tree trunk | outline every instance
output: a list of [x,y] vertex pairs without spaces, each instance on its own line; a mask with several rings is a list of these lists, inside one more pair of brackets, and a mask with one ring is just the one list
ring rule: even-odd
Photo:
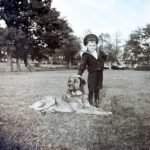
[[149,64],[150,62],[150,55],[148,53],[148,57],[147,64]]
[[68,65],[69,69],[72,69],[72,61],[70,60]]
[[80,61],[77,62],[78,68],[80,65]]
[[51,57],[49,57],[50,67],[51,68],[52,68],[53,62],[53,58]]
[[21,59],[17,58],[16,59],[17,71],[20,72],[21,70],[20,64],[20,60]]
[[26,68],[31,72],[33,71],[33,68],[29,63],[27,58],[24,58],[24,63]]
[[113,68],[112,67],[112,62],[109,62],[109,69]]
[[8,72],[12,72],[13,70],[13,65],[12,58],[12,54],[11,53],[7,53],[7,67],[6,71]]

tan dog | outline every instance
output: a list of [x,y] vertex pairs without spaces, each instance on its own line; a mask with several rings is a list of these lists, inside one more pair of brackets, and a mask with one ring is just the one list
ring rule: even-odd
[[39,111],[43,113],[48,112],[58,112],[71,113],[75,112],[76,113],[93,114],[98,115],[109,115],[113,113],[109,112],[106,112],[94,107],[89,104],[87,97],[84,92],[84,87],[86,83],[84,79],[77,75],[75,75],[68,78],[68,89],[65,95],[64,95],[60,97],[53,97],[51,96],[37,102],[36,102],[32,105],[29,107],[35,110]]

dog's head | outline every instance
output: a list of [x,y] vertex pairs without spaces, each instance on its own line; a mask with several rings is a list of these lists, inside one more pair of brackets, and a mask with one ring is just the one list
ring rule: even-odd
[[68,90],[69,92],[73,92],[82,91],[80,92],[84,93],[84,87],[86,83],[86,81],[81,77],[77,75],[76,75],[69,77],[68,82]]

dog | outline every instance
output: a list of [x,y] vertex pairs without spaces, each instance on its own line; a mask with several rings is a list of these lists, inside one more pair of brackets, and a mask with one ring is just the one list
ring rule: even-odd
[[42,113],[42,114],[46,114],[48,112],[57,113],[55,112],[64,113],[75,113],[84,114],[103,115],[109,115],[113,113],[109,112],[108,112],[100,110],[100,109],[90,105],[87,95],[85,94],[84,87],[86,85],[86,81],[80,76],[79,75],[75,75],[70,77],[69,76],[67,88],[68,86],[67,92],[63,95],[59,97],[56,97],[50,96],[42,100],[36,102],[29,107],[31,108]]

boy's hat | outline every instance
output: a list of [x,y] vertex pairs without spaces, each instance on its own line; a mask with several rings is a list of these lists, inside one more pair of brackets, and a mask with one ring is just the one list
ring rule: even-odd
[[96,44],[98,44],[98,37],[94,34],[89,34],[85,36],[83,42],[85,46],[87,45],[88,41],[94,41],[92,40],[96,41]]

